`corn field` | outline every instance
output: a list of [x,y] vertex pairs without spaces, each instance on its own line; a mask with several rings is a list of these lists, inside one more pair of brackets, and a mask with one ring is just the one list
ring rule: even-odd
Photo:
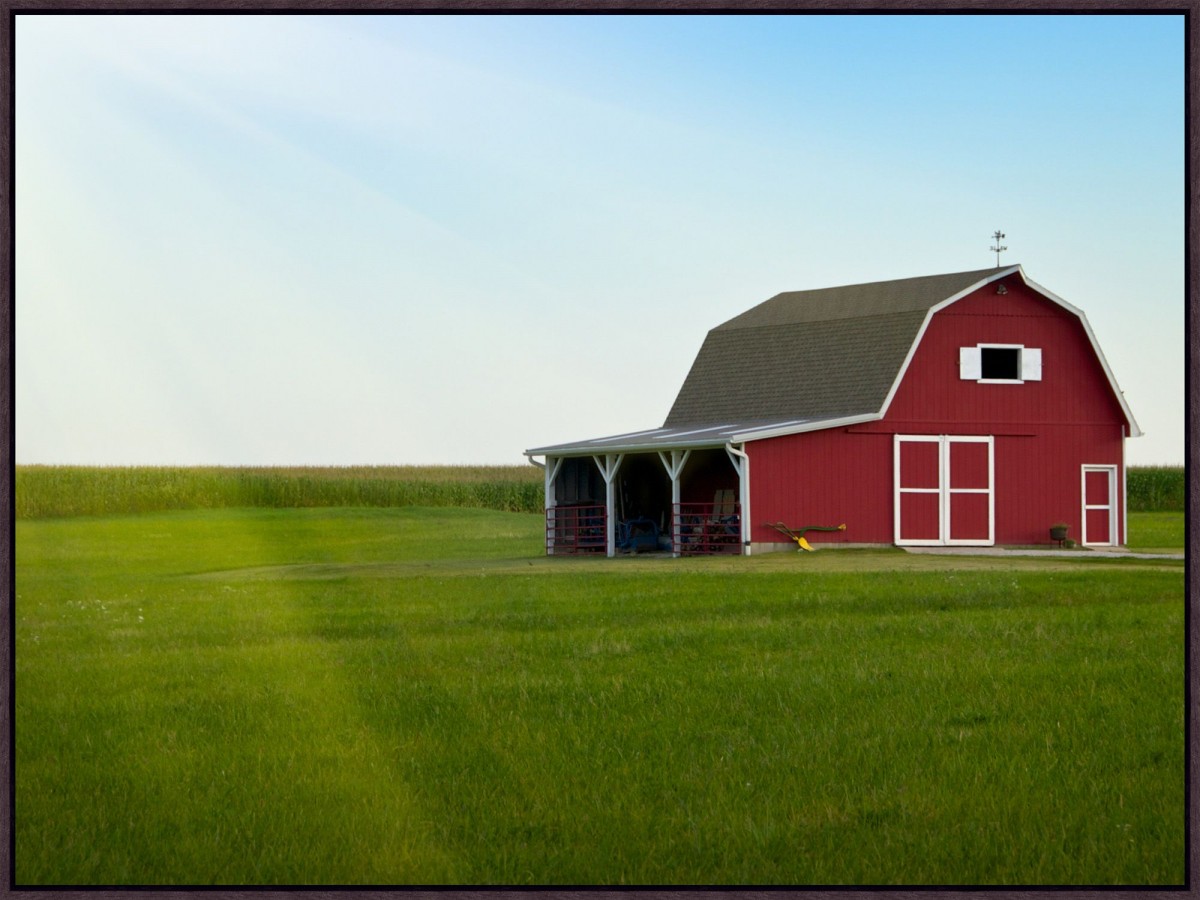
[[15,467],[15,510],[17,518],[127,514],[172,510],[247,507],[389,507],[412,506],[481,508],[521,512],[540,512],[543,507],[543,472],[534,466],[461,467],[449,466],[331,467],[91,467],[31,465]]
[[1130,467],[1127,471],[1127,479],[1126,486],[1128,510],[1133,511],[1184,511],[1186,499],[1185,473],[1183,467],[1161,466],[1152,467]]

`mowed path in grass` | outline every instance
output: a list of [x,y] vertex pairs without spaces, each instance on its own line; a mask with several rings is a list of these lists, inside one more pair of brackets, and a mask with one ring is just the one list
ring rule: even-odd
[[747,559],[545,559],[538,515],[445,509],[229,510],[16,523],[16,884],[1179,884],[1183,877],[1184,568],[1169,561],[917,557],[889,550],[777,554]]

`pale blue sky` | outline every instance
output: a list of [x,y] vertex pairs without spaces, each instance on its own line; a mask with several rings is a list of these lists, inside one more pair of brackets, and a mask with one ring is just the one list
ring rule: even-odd
[[16,451],[18,463],[189,464],[521,463],[524,448],[660,425],[708,329],[781,291],[990,267],[990,233],[1007,232],[1005,261],[1085,312],[1145,434],[1127,445],[1130,463],[1182,463],[1184,423],[1184,33],[1182,16],[132,16],[16,16]]

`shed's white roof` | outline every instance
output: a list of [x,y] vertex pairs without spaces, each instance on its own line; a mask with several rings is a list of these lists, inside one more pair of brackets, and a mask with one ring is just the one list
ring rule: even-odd
[[719,447],[751,440],[822,429],[876,419],[877,415],[847,416],[804,419],[743,421],[704,426],[662,427],[535,448],[525,451],[527,456],[578,456],[633,452],[651,452],[661,450]]

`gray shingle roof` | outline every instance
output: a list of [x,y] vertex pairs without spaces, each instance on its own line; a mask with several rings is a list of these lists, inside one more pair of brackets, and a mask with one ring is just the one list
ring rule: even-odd
[[671,428],[728,421],[832,418],[879,412],[930,308],[1010,266],[973,271],[780,294],[710,330],[664,424]]

